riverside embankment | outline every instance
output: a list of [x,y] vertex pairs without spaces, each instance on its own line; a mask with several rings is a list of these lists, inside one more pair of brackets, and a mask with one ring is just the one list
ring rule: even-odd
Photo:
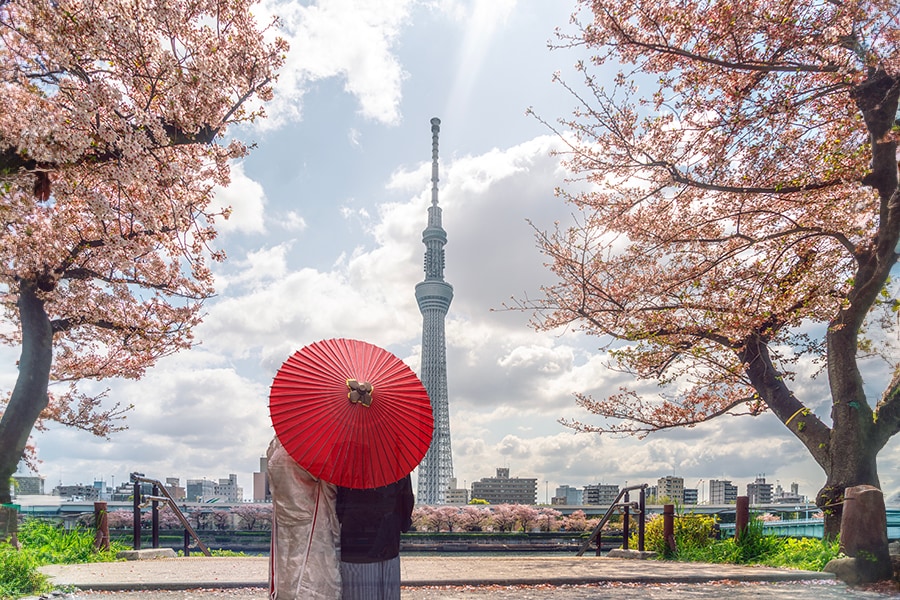
[[[612,595],[621,600],[709,600],[727,597],[731,600],[872,600],[892,596],[849,588],[826,573],[759,567],[591,557],[464,557],[460,556],[418,557],[401,555],[402,600],[583,600],[604,598]],[[129,600],[210,600],[229,597],[259,600],[267,598],[268,559],[264,557],[240,558],[192,557],[78,565],[52,565],[41,569],[75,598]]]

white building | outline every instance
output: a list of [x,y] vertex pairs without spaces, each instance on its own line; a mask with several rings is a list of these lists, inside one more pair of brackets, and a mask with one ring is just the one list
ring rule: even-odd
[[752,483],[747,484],[747,495],[749,498],[750,505],[768,504],[773,502],[773,485],[766,482],[764,476],[757,476],[756,480]]
[[464,488],[458,488],[456,477],[450,479],[450,484],[445,493],[445,500],[446,504],[463,505],[468,504],[469,499],[468,490]]
[[614,484],[598,484],[594,485],[586,485],[583,490],[582,495],[582,503],[585,505],[590,505],[611,506],[617,499],[619,492],[619,486]]
[[682,477],[670,476],[666,476],[659,479],[657,483],[657,501],[667,500],[676,504],[684,504],[685,500],[684,495],[684,481]]
[[713,505],[735,504],[737,496],[738,490],[737,486],[732,484],[731,480],[709,480],[709,503]]

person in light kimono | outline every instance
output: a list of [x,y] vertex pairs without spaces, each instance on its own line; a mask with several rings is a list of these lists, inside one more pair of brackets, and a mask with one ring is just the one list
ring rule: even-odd
[[342,592],[340,570],[340,525],[336,515],[336,486],[314,477],[292,459],[276,437],[270,443],[267,453],[267,470],[273,505],[273,518],[269,572],[269,600],[340,600]]

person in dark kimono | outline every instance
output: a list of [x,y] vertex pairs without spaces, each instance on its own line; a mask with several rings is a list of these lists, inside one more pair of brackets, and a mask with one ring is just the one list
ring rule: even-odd
[[409,530],[412,522],[411,518],[414,502],[410,475],[400,480],[380,488],[364,489],[337,488],[336,513],[341,526],[341,580],[344,600],[400,600],[400,561],[399,554],[401,533]]

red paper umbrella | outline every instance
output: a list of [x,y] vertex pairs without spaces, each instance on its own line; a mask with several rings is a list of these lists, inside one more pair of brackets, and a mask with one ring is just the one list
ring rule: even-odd
[[362,341],[346,339],[330,339],[311,344],[294,353],[280,368],[271,387],[269,409],[275,432],[287,452],[304,468],[315,476],[340,486],[359,489],[379,487],[399,480],[412,471],[426,454],[432,440],[433,428],[432,408],[425,388],[409,367],[390,352]]

